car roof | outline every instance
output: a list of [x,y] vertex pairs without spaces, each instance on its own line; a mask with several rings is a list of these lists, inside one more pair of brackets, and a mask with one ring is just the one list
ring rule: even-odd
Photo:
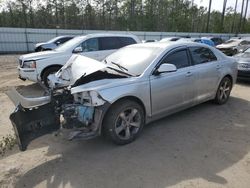
[[97,33],[93,34],[90,34],[79,36],[76,37],[82,38],[86,38],[99,37],[110,37],[114,36],[125,37],[134,37],[132,38],[136,37],[135,35],[131,34],[125,34],[121,33],[123,34],[117,33]]
[[146,43],[144,43],[134,44],[127,47],[139,47],[160,48],[165,49],[169,48],[173,48],[185,46],[194,46],[209,47],[208,45],[200,43],[185,41],[186,42],[182,41],[177,41],[173,42],[166,43],[162,42]]

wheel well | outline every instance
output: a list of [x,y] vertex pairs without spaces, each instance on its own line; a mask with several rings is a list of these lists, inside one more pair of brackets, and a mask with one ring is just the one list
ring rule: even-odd
[[233,85],[233,80],[232,76],[228,74],[229,75],[224,76],[224,78],[227,77],[229,78]]
[[111,106],[121,101],[125,100],[129,100],[137,102],[143,109],[143,113],[144,113],[146,119],[146,109],[143,103],[138,97],[132,96],[125,96],[127,97],[123,97],[117,100],[113,103],[111,105],[107,111],[105,112],[104,119],[105,117],[108,113],[108,112],[111,108]]
[[114,102],[113,104],[119,102],[123,100],[130,100],[136,102],[143,108],[144,114],[146,114],[146,110],[144,105],[142,101],[137,97],[133,96],[125,96],[127,97],[123,97]]
[[56,67],[60,68],[63,66],[61,65],[53,65],[49,66],[43,69],[40,75],[41,80],[43,76],[46,71],[51,68]]

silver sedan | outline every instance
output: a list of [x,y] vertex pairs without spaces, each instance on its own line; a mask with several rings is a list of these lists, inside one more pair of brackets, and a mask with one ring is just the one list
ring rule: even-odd
[[7,93],[17,106],[15,112],[11,114],[10,118],[14,126],[15,131],[18,138],[20,149],[25,150],[30,141],[44,134],[57,130],[61,127],[72,130],[69,136],[70,140],[79,138],[84,139],[88,139],[103,134],[117,144],[127,144],[135,140],[141,132],[145,124],[162,117],[212,99],[218,104],[223,104],[228,101],[232,87],[236,80],[237,72],[237,64],[234,59],[226,56],[215,48],[203,44],[178,42],[172,43],[156,43],[149,43],[132,45],[125,47],[112,54],[102,62],[100,62],[81,56],[73,56],[65,66],[54,75],[50,75],[48,81],[52,89],[49,95],[36,98],[26,98],[22,96],[14,90]]

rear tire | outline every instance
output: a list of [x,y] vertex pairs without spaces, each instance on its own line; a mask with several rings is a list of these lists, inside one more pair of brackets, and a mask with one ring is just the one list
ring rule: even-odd
[[145,123],[145,117],[143,108],[138,103],[131,100],[122,100],[112,105],[105,116],[103,127],[104,132],[105,136],[109,139],[114,143],[120,145],[124,145],[132,142],[138,137],[142,130]]
[[229,99],[232,88],[232,82],[230,78],[228,77],[224,77],[221,81],[217,90],[216,96],[214,100],[217,104],[221,105],[226,103],[228,100]]
[[53,67],[51,67],[45,70],[42,76],[42,81],[44,85],[48,88],[49,87],[48,83],[48,79],[47,81],[49,75],[52,74],[56,73],[61,67],[57,66]]

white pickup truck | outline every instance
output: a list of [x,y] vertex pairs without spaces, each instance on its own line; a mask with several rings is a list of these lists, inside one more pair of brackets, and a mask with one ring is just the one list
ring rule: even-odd
[[42,83],[46,86],[48,86],[47,77],[52,74],[58,71],[70,58],[74,54],[78,54],[97,60],[101,61],[106,58],[106,57],[120,48],[131,44],[140,43],[139,38],[134,35],[128,34],[110,34],[91,34],[83,36],[79,36],[72,39],[55,49],[51,51],[46,51],[28,54],[20,56],[19,61],[18,70],[19,78],[23,80],[27,79],[36,82]]

